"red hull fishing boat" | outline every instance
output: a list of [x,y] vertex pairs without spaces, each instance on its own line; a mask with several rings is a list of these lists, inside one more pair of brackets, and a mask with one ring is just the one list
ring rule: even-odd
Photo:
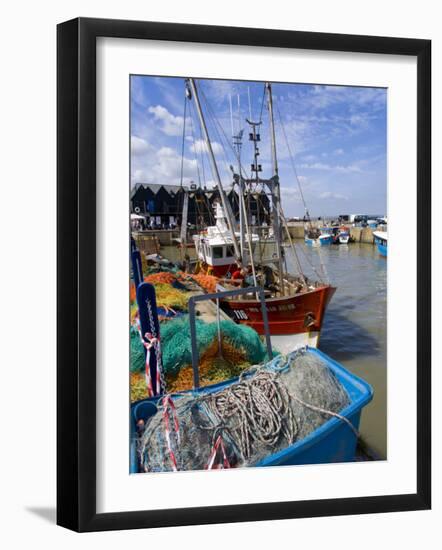
[[[239,225],[234,218],[221,181],[201,105],[196,82],[188,78],[186,90],[187,99],[194,100],[202,133],[221,200],[215,206],[215,225],[207,227],[193,238],[199,263],[198,269],[219,278],[218,290],[227,290],[239,286],[263,286],[265,293],[271,337],[290,335],[290,346],[303,345],[317,346],[326,308],[336,289],[323,279],[312,265],[319,280],[311,281],[304,275],[297,251],[292,241],[281,206],[271,86],[268,82],[265,86],[269,116],[273,175],[270,179],[263,179],[260,174],[262,169],[259,163],[260,121],[256,122],[246,119],[251,128],[249,136],[254,148],[254,160],[249,178],[245,177],[240,158],[242,131],[233,137],[239,173],[233,171],[233,186],[238,186],[239,208]],[[265,333],[260,302],[252,292],[239,299],[227,298],[220,300],[220,306],[235,322],[248,325],[261,334]],[[258,189],[268,194],[271,207],[268,230],[264,239],[251,224],[251,216],[247,209],[248,197]],[[282,236],[284,228],[297,266],[297,275],[288,272]]]
[[[266,303],[271,335],[282,335],[303,334],[310,345],[310,340],[316,340],[321,329],[325,310],[336,289],[327,284],[298,295],[292,295],[265,299]],[[222,305],[223,309],[238,323],[245,324],[252,327],[260,334],[264,334],[264,328],[260,304],[259,300],[246,300],[223,300]]]

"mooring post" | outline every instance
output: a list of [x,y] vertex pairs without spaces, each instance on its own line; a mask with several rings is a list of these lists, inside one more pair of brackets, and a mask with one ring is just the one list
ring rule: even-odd
[[[148,283],[143,282],[137,286],[136,296],[139,313],[140,326],[142,337],[144,342],[149,343],[149,339],[145,336],[148,334],[153,338],[160,339],[160,327],[158,317],[155,290],[154,286]],[[150,347],[149,366],[149,370],[153,394],[157,396],[165,388],[157,387],[156,378],[157,380],[157,368],[158,360],[156,346]],[[145,359],[147,354],[146,346],[144,347]]]

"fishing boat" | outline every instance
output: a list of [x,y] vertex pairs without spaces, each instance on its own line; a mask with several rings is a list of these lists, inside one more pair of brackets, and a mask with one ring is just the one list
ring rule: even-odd
[[335,233],[335,228],[327,226],[323,226],[319,228],[320,232],[321,244],[324,245],[332,244],[333,242],[334,237]]
[[341,231],[338,236],[340,245],[341,244],[348,244],[350,237],[349,233],[345,231]]
[[377,246],[379,252],[381,256],[387,257],[387,243],[388,239],[386,231],[374,231],[373,234],[375,242]]
[[323,227],[319,228],[308,227],[305,231],[305,241],[306,245],[314,247],[329,245],[333,243],[333,235],[330,228]]
[[[214,275],[220,277],[225,277],[232,274],[237,268],[237,261],[232,236],[227,225],[227,222],[222,205],[218,201],[215,205],[215,216],[216,224],[213,226],[208,226],[206,230],[195,235],[193,239],[198,259],[208,274]],[[250,237],[252,252],[253,255],[260,240],[258,234],[252,233]],[[246,250],[247,259],[244,255],[243,261],[249,264],[250,258]],[[240,236],[240,232],[235,232],[235,236],[238,240]]]
[[339,229],[337,236],[339,244],[348,244],[350,241],[350,233],[349,228],[345,227],[346,226],[341,226]]
[[[232,168],[233,185],[239,188],[239,227],[232,213],[219,172],[205,118],[196,81],[190,77],[186,82],[186,99],[194,103],[211,168],[219,192],[220,200],[216,207],[216,224],[205,229],[194,236],[197,255],[200,261],[199,270],[222,278],[220,285],[225,291],[241,285],[258,286],[264,287],[271,335],[292,335],[292,345],[317,346],[326,308],[336,289],[325,280],[314,267],[318,280],[310,280],[304,274],[281,207],[272,92],[270,83],[266,83],[264,91],[268,106],[272,162],[272,176],[267,179],[261,177],[262,166],[259,162],[260,128],[263,120],[254,121],[246,119],[250,127],[249,137],[253,147],[253,160],[250,177],[246,177],[240,158],[242,131],[235,136],[237,171]],[[270,237],[274,246],[274,251],[271,258],[260,256],[262,240],[252,227],[250,214],[247,210],[247,197],[258,189],[268,194],[271,211],[269,218],[271,225]],[[235,322],[250,326],[260,334],[264,333],[263,319],[259,299],[251,292],[240,299],[231,297],[220,300],[220,306]],[[298,274],[294,275],[288,272],[282,238],[285,229],[297,267]],[[331,236],[324,235],[323,239],[331,240]]]

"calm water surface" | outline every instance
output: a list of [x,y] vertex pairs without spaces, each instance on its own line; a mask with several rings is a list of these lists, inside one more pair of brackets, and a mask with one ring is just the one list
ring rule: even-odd
[[[386,423],[386,389],[387,379],[386,354],[387,260],[378,254],[377,247],[366,244],[333,245],[316,248],[307,247],[302,241],[296,240],[296,249],[305,274],[316,279],[312,266],[321,273],[321,260],[329,280],[337,289],[326,311],[319,347],[326,353],[372,385],[374,392],[373,401],[363,409],[360,430],[364,439],[382,458],[386,458],[387,450]],[[286,247],[287,263],[289,270],[296,274],[296,262],[291,247]],[[176,247],[163,247],[162,254],[172,260],[179,260],[179,253]]]

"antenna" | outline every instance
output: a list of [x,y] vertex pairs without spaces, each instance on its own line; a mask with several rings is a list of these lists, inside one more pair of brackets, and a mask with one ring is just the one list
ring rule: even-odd
[[230,111],[231,129],[231,133],[233,139],[234,133],[233,116],[232,101],[232,97],[230,93],[229,94],[229,99]]
[[252,120],[252,112],[251,105],[250,90],[250,86],[247,87],[248,92],[248,96],[249,114],[249,119]]
[[240,113],[240,96],[241,95],[237,94],[237,103],[238,125],[238,133],[240,129],[240,122],[241,118]]

